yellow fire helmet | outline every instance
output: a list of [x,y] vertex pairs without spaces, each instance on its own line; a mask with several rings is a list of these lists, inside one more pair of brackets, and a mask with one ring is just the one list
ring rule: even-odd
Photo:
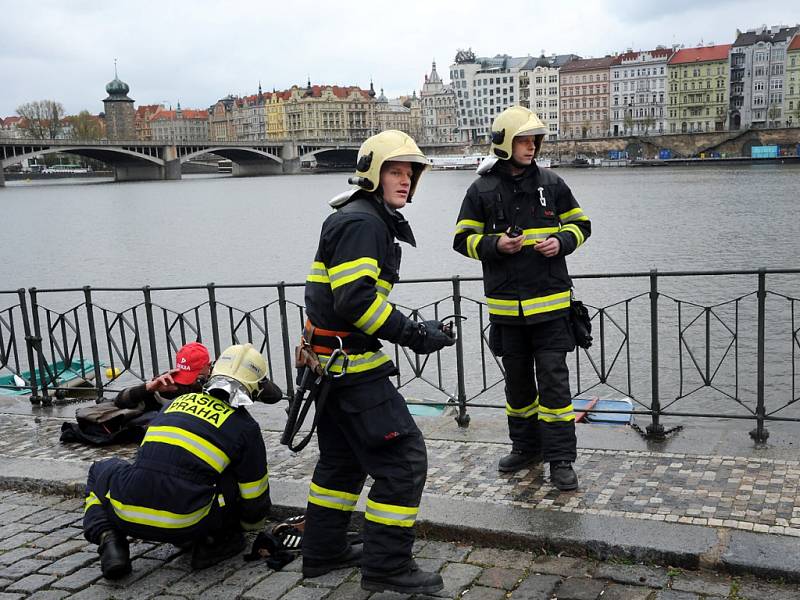
[[518,136],[535,136],[535,152],[534,156],[538,156],[543,140],[548,130],[535,113],[522,106],[512,106],[500,113],[493,121],[491,131],[491,154],[502,160],[509,160],[512,155],[513,139]]
[[367,191],[375,191],[379,185],[381,168],[386,161],[412,162],[413,176],[407,200],[411,201],[418,181],[423,171],[429,167],[431,163],[421,151],[413,139],[407,134],[397,130],[386,130],[365,140],[359,150],[355,175],[350,178],[349,182]]
[[226,400],[229,405],[234,408],[252,404],[254,396],[258,390],[259,384],[267,375],[267,365],[264,356],[248,343],[243,345],[234,345],[227,348],[215,362],[211,375],[205,386],[205,391],[216,396],[213,392],[222,392],[226,395],[222,399]]

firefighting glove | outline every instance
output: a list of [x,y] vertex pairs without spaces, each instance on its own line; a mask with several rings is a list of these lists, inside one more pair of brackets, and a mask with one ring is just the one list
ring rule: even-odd
[[268,404],[274,404],[281,400],[283,394],[281,389],[274,383],[265,377],[264,379],[259,382],[259,386],[254,395],[253,396],[253,400],[257,402],[262,402]]
[[437,351],[447,346],[451,346],[455,344],[455,339],[447,334],[442,330],[443,322],[436,320],[427,320],[429,321],[418,322],[410,321],[405,325],[402,337],[407,338],[400,343],[418,354],[429,354]]

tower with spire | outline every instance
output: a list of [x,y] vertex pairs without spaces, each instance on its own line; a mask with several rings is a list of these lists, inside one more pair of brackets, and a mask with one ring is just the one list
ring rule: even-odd
[[130,90],[129,85],[119,79],[117,71],[117,62],[115,58],[114,62],[115,78],[105,86],[108,95],[104,100],[104,108],[107,136],[109,140],[136,140],[134,100],[127,95]]

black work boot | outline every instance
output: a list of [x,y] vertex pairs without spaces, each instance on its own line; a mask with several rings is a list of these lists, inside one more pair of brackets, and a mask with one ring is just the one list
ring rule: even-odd
[[444,588],[442,577],[437,573],[427,572],[420,569],[413,561],[411,567],[406,571],[397,574],[384,576],[366,576],[362,575],[361,584],[362,589],[375,592],[392,591],[403,594],[434,594]]
[[225,535],[209,536],[205,539],[195,544],[192,551],[191,564],[192,569],[197,570],[201,570],[217,564],[242,552],[246,547],[247,542],[242,532],[239,531]]
[[335,570],[361,565],[360,564],[363,552],[363,543],[353,544],[348,546],[346,551],[339,558],[328,560],[322,560],[303,557],[302,566],[302,573],[304,578],[312,578],[321,576]]
[[126,536],[118,531],[109,530],[102,533],[100,537],[100,543],[98,547],[102,573],[105,578],[111,580],[119,579],[131,572],[131,564],[129,550],[129,545]]
[[569,491],[577,489],[578,485],[578,481],[577,476],[572,467],[572,463],[567,461],[550,462],[550,475],[551,483],[558,489],[562,491]]
[[541,452],[533,451],[527,451],[512,449],[511,453],[499,459],[498,470],[502,472],[515,472],[525,467],[533,465],[541,462],[542,458]]

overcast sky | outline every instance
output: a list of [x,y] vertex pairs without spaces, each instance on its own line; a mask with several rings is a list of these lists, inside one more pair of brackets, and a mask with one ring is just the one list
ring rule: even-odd
[[400,2],[373,0],[298,3],[275,0],[210,1],[41,0],[31,3],[0,0],[0,117],[13,115],[22,102],[44,99],[60,100],[68,113],[103,111],[104,86],[114,77],[114,58],[118,59],[119,77],[131,86],[130,96],[137,104],[180,103],[185,108],[205,108],[227,94],[254,94],[260,80],[265,91],[312,83],[369,86],[370,79],[390,97],[419,90],[434,58],[445,80],[457,49],[471,47],[478,56],[506,53],[514,56],[573,53],[586,57],[671,44],[731,43],[737,30],[764,25],[800,23],[800,0],[673,0],[654,2],[642,0],[564,0],[544,2],[508,0],[407,0]]

